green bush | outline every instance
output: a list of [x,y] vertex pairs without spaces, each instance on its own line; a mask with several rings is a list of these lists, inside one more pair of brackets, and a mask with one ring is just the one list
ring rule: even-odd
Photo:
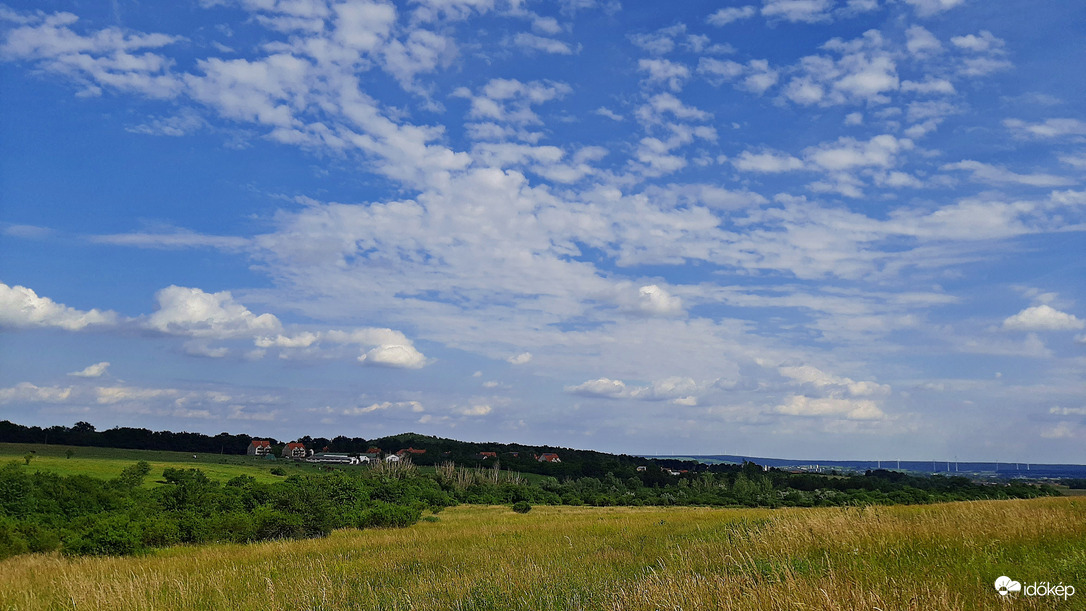
[[143,546],[140,540],[140,534],[128,517],[123,515],[110,515],[105,517],[97,516],[82,518],[73,525],[72,534],[64,543],[64,553],[70,555],[130,555],[143,550]]
[[530,504],[526,501],[518,501],[512,505],[512,510],[518,513],[525,514],[529,512],[532,508]]

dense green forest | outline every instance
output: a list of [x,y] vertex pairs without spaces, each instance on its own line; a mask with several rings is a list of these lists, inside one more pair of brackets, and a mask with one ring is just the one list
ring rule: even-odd
[[520,510],[531,504],[614,506],[673,505],[782,507],[918,503],[960,500],[1024,498],[1058,494],[1052,487],[1023,484],[984,485],[959,477],[917,477],[890,471],[871,471],[862,476],[837,477],[768,470],[753,464],[716,466],[716,470],[672,475],[656,467],[642,471],[608,472],[601,477],[527,478],[514,471],[443,464],[425,471],[408,462],[337,468],[263,484],[246,475],[221,483],[215,482],[196,469],[165,468],[157,486],[143,486],[146,477],[154,477],[147,462],[135,463],[111,481],[30,471],[28,466],[14,461],[0,468],[0,557],[29,552],[58,550],[71,555],[123,555],[181,543],[238,542],[323,536],[337,528],[395,527],[413,524],[427,512],[437,512],[454,504],[516,504]]

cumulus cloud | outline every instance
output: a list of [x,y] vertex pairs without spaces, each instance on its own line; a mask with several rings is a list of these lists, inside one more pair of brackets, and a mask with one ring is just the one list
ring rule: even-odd
[[884,419],[886,415],[873,400],[865,399],[837,398],[830,397],[813,398],[802,395],[791,395],[787,401],[778,405],[775,409],[778,413],[796,416],[822,416],[841,417],[852,420],[873,420]]
[[731,7],[720,9],[709,16],[706,21],[711,25],[718,26],[723,26],[733,22],[753,17],[757,12],[756,6],[751,5],[739,7]]
[[743,171],[766,173],[779,173],[800,170],[804,168],[803,161],[786,153],[772,152],[753,153],[749,151],[745,151],[730,161],[737,168]]
[[949,10],[962,4],[965,0],[905,0],[906,3],[912,6],[918,15],[922,17],[929,17],[942,12]]
[[72,396],[72,387],[40,387],[28,382],[22,382],[12,387],[0,388],[0,404],[7,403],[63,403]]
[[761,14],[768,19],[779,19],[790,22],[816,23],[830,20],[831,16],[830,12],[834,5],[834,0],[763,0],[763,5],[761,9]]
[[427,358],[411,345],[393,344],[385,344],[376,347],[358,357],[359,361],[366,364],[391,367],[417,369],[423,367],[427,362]]
[[105,374],[110,365],[109,362],[104,361],[89,366],[82,370],[67,374],[71,376],[89,378],[98,378]]
[[247,337],[279,332],[282,328],[280,321],[272,314],[255,315],[243,305],[236,302],[230,292],[207,293],[197,288],[182,287],[173,285],[156,292],[157,309],[147,320],[147,327],[168,334],[219,339]]
[[638,309],[644,313],[654,315],[673,315],[682,312],[682,302],[680,298],[672,295],[662,288],[656,285],[641,286],[638,292]]
[[0,283],[0,325],[15,327],[53,327],[73,331],[81,330],[90,326],[103,325],[114,325],[119,321],[115,312],[95,309],[83,311],[57,303],[47,297],[37,295],[34,290],[19,285],[11,286]]
[[181,80],[169,72],[172,62],[164,56],[148,50],[161,48],[179,42],[180,38],[163,34],[129,34],[118,28],[104,28],[84,37],[71,28],[80,20],[75,14],[64,12],[48,15],[37,14],[26,19],[24,24],[9,32],[0,46],[0,57],[33,62],[42,70],[67,76],[82,85],[81,95],[88,96],[101,95],[103,88],[137,93],[152,97],[167,98],[177,95],[182,87]]
[[598,378],[600,379],[590,380],[578,385],[564,387],[567,393],[593,397],[621,398],[628,396],[626,384],[620,380],[615,380],[607,378]]
[[1080,330],[1086,327],[1086,321],[1080,319],[1073,315],[1058,310],[1048,305],[1040,305],[1027,308],[1003,321],[1003,329],[1019,331],[1043,331]]
[[529,352],[524,352],[508,358],[507,361],[512,364],[517,365],[525,364],[531,361],[534,356]]
[[806,365],[802,366],[781,366],[778,371],[784,376],[793,380],[798,383],[809,385],[815,388],[829,390],[836,393],[844,392],[853,397],[859,397],[888,394],[890,390],[889,386],[870,381],[855,381],[849,378],[832,375],[812,366]]
[[484,416],[490,414],[493,410],[492,405],[478,403],[456,410],[461,415],[475,417]]
[[906,47],[910,54],[921,57],[937,53],[942,51],[942,45],[938,39],[927,29],[919,25],[913,25],[906,30]]

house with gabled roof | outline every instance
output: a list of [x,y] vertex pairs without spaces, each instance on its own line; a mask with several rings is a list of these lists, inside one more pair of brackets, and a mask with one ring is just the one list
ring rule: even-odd
[[555,453],[544,453],[538,456],[537,461],[542,462],[561,462],[560,457]]
[[282,453],[282,457],[287,458],[305,458],[306,454],[306,449],[303,443],[292,442],[285,445]]
[[271,445],[269,440],[259,440],[253,439],[247,449],[247,454],[251,456],[258,456],[262,457],[271,453]]

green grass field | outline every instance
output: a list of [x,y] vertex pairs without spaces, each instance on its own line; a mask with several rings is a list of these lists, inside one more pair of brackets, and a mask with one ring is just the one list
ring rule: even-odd
[[[276,466],[282,467],[289,475],[293,470],[316,469],[311,465],[297,465],[291,461],[273,461],[237,455],[197,454],[195,460],[192,453],[34,444],[0,443],[0,464],[14,460],[23,465],[26,453],[33,451],[34,455],[28,468],[32,471],[46,471],[64,475],[85,475],[103,479],[111,479],[117,477],[123,469],[141,460],[150,463],[152,470],[146,485],[153,486],[165,468],[199,468],[211,479],[222,481],[241,475],[250,475],[260,481],[269,482],[282,478],[270,474],[270,469]],[[66,454],[69,449],[74,453],[69,459]]]
[[[538,507],[521,516],[504,507],[454,507],[406,529],[339,530],[326,539],[169,548],[144,557],[70,559],[57,554],[16,556],[0,563],[0,609],[257,609],[474,610],[654,610],[867,609],[871,610],[1086,609],[1086,501],[1068,497],[1015,501],[991,501],[912,506],[763,510],[759,509]],[[1002,574],[1026,584],[1036,581],[1073,584],[1078,592],[1070,599],[1016,596],[1002,601],[992,584]]]

